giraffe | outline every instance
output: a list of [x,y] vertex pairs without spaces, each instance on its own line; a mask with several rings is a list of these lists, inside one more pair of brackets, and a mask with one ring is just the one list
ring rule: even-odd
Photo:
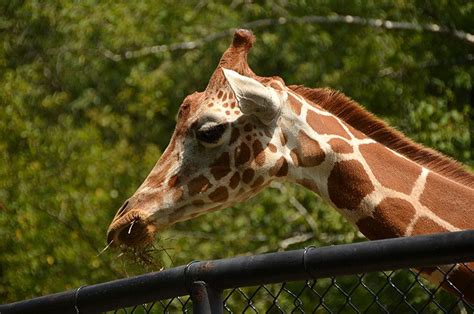
[[[435,151],[415,143],[374,116],[340,92],[325,88],[312,89],[296,85],[287,86],[281,77],[259,77],[251,70],[247,62],[247,54],[256,39],[249,30],[237,30],[230,46],[223,55],[204,92],[196,92],[186,97],[179,109],[177,124],[169,145],[144,182],[117,212],[108,230],[108,243],[113,246],[141,246],[151,242],[158,231],[175,223],[193,218],[205,213],[225,208],[254,196],[274,180],[283,180],[299,184],[317,193],[335,208],[371,240],[443,232],[449,232],[474,228],[474,176],[456,162]],[[470,302],[474,302],[474,263],[458,266],[450,275],[450,279]],[[425,276],[433,281],[440,280],[439,270],[425,270]]]

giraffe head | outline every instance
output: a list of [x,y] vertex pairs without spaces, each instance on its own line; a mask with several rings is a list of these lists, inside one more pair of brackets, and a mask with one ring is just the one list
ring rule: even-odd
[[286,176],[288,172],[288,164],[285,158],[278,156],[276,145],[271,143],[272,138],[282,137],[278,130],[278,121],[287,98],[283,81],[276,77],[269,78],[257,77],[247,65],[247,53],[254,41],[254,37],[249,30],[237,30],[234,36],[233,42],[222,57],[204,92],[196,92],[186,97],[179,109],[177,125],[169,145],[151,172],[132,197],[127,200],[117,212],[108,230],[108,243],[115,245],[139,246],[150,242],[158,230],[178,222],[193,218],[201,214],[230,206],[253,196],[270,183],[272,179]]

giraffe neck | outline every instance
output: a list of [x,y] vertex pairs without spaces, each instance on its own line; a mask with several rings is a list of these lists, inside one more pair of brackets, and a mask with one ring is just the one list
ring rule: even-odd
[[289,173],[290,179],[316,192],[340,211],[348,220],[354,224],[370,239],[376,239],[469,229],[474,228],[474,190],[468,186],[458,183],[422,166],[368,137],[338,118],[295,94],[289,92],[289,96],[291,119],[282,120],[281,124],[287,143],[288,153],[292,160]]

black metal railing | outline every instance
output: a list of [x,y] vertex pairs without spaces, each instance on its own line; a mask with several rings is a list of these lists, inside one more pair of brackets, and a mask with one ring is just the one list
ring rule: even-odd
[[[90,313],[111,311],[127,313],[155,313],[180,311],[200,313],[243,312],[319,312],[417,312],[426,311],[445,312],[466,310],[474,312],[474,306],[463,297],[466,289],[474,289],[474,281],[460,291],[450,280],[450,276],[456,268],[462,266],[469,270],[468,262],[474,261],[474,230],[449,233],[375,241],[318,248],[312,247],[300,250],[208,261],[192,262],[187,265],[149,274],[83,287],[70,291],[4,305],[0,305],[0,313]],[[441,284],[431,285],[419,276],[423,268],[439,265],[436,272]],[[450,288],[451,294],[443,292],[442,285]],[[399,271],[406,268],[417,269]]]

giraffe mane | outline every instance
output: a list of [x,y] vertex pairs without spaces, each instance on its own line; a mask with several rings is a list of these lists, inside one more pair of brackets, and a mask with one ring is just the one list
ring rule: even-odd
[[290,85],[289,88],[293,91],[335,115],[356,129],[362,132],[371,138],[406,157],[411,160],[439,174],[471,188],[474,186],[474,175],[467,171],[462,164],[432,149],[425,147],[420,144],[416,143],[407,137],[401,132],[389,126],[389,125],[366,110],[360,105],[342,93],[328,88],[309,88],[299,85]]

